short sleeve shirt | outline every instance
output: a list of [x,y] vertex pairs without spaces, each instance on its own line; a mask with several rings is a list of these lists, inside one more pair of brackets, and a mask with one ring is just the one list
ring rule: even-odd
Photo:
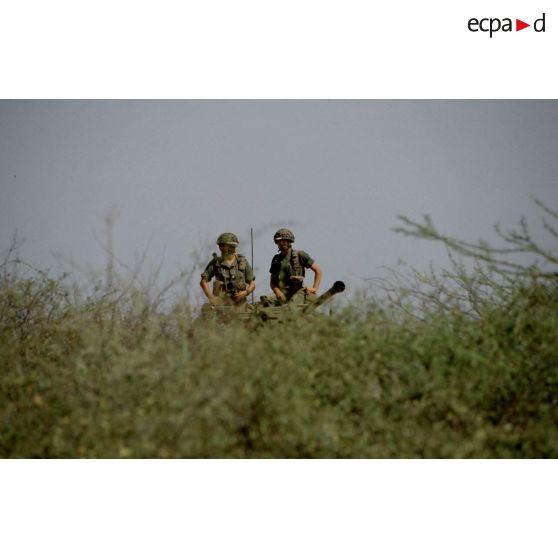
[[[222,257],[216,257],[209,262],[201,276],[205,281],[209,282],[214,277],[220,281],[226,281],[231,275],[234,277],[241,273],[238,267],[238,256],[231,265],[225,262]],[[253,271],[248,261],[245,261],[245,267],[244,278],[245,284],[249,283],[255,279]]]

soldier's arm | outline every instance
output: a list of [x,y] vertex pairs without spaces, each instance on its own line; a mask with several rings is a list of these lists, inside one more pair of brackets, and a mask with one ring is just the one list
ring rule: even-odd
[[213,254],[213,258],[207,265],[204,271],[201,275],[200,287],[201,287],[204,294],[211,304],[216,305],[221,304],[219,298],[214,295],[212,291],[209,287],[209,283],[211,279],[215,277],[215,266],[216,254]]
[[272,261],[270,269],[270,287],[272,291],[275,295],[279,301],[283,303],[286,302],[286,297],[283,293],[279,288],[278,274],[277,276],[279,267],[278,263],[275,257]]
[[246,282],[246,287],[245,289],[234,294],[232,298],[235,302],[239,302],[247,297],[251,293],[255,290],[255,279],[253,271],[251,266],[247,261],[246,266],[246,274],[245,278]]
[[273,292],[279,301],[284,302],[282,303],[286,302],[286,298],[282,291],[279,289],[278,285],[274,276],[272,274],[270,281],[270,287]]
[[322,275],[322,271],[318,264],[315,262],[313,262],[309,269],[311,269],[314,273],[314,278],[313,285],[311,288],[307,288],[306,291],[310,293],[316,293],[319,287],[321,281]]
[[246,294],[248,295],[254,291],[256,286],[255,281],[253,278],[248,285],[247,289],[246,290]]
[[205,295],[210,302],[211,304],[216,305],[220,303],[218,297],[214,296],[211,291],[208,284],[208,282],[202,275],[202,278],[200,282],[200,286]]
[[249,294],[255,290],[255,280],[251,280],[245,290],[235,293],[232,298],[236,302],[238,302],[243,299],[248,297]]

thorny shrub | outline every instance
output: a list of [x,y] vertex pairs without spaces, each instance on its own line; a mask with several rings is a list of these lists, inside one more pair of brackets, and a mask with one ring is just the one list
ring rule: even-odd
[[86,297],[64,277],[53,278],[44,273],[22,274],[14,265],[2,267],[0,281],[0,455],[4,457],[279,457],[283,458],[380,457],[558,457],[558,288],[554,274],[529,266],[509,274],[494,260],[485,259],[487,267],[470,271],[457,267],[447,282],[425,273],[420,289],[413,280],[391,289],[389,298],[351,304],[335,313],[268,323],[213,325],[194,319],[192,309],[182,304],[167,304],[164,311],[138,289],[99,291]]

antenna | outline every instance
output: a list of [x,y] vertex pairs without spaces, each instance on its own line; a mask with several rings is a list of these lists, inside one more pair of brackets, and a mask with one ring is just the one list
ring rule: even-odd
[[[252,273],[254,270],[254,250],[253,233],[253,229],[252,226],[250,230],[251,240],[251,261]],[[254,304],[254,293],[252,290],[251,297],[252,304]]]

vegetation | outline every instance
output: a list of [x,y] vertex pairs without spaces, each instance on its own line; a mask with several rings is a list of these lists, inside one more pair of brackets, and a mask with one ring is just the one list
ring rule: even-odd
[[[387,458],[424,457],[558,457],[558,287],[551,269],[556,253],[538,248],[524,224],[520,231],[530,242],[528,253],[538,257],[535,263],[506,265],[497,250],[484,244],[464,246],[477,261],[470,272],[455,257],[452,271],[420,273],[374,284],[374,294],[330,314],[255,326],[234,324],[219,326],[193,321],[188,306],[177,303],[157,304],[142,290],[114,281],[110,290],[98,287],[86,295],[64,277],[57,278],[35,271],[25,273],[13,250],[5,258],[0,273],[0,455],[4,457],[166,457]],[[428,220],[421,224],[405,219],[404,233],[444,241],[454,255],[464,244],[442,237]],[[557,239],[556,229],[546,222],[546,230]]]

